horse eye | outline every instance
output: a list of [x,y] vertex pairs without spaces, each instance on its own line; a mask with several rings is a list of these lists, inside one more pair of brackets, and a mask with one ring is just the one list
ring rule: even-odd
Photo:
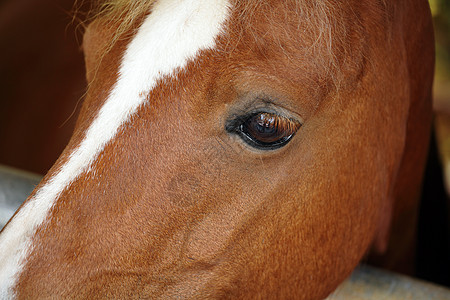
[[244,141],[251,146],[263,150],[271,150],[283,147],[290,141],[300,127],[301,124],[285,117],[275,114],[264,112],[251,115],[245,119],[243,121],[237,128],[237,132]]

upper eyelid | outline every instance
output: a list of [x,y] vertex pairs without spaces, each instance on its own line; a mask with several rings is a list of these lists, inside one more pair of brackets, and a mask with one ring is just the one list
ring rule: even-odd
[[253,105],[249,105],[234,112],[230,114],[226,120],[226,126],[227,128],[234,123],[236,126],[241,123],[246,121],[250,117],[256,114],[261,113],[268,113],[276,115],[287,119],[302,125],[304,123],[302,118],[296,114],[284,108],[278,106],[272,103],[273,102],[264,101],[263,105],[257,106]]

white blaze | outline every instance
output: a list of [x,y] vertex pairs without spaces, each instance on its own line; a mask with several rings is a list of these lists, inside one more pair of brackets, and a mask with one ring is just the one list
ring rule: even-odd
[[107,143],[112,140],[120,128],[146,99],[148,93],[163,76],[173,75],[178,70],[183,68],[189,60],[194,59],[200,50],[213,48],[217,37],[228,15],[229,9],[228,0],[161,0],[156,2],[151,14],[148,16],[127,48],[120,67],[118,79],[104,105],[87,131],[83,140],[70,156],[68,161],[35,195],[18,213],[6,228],[0,237],[0,299],[14,297],[12,289],[23,268],[24,260],[32,249],[31,239],[38,227],[42,224],[61,193],[81,174],[89,169]]

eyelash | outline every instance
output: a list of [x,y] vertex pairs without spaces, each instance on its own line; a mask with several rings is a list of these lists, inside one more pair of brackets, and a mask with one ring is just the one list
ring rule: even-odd
[[254,148],[261,150],[273,150],[281,148],[288,144],[289,142],[301,126],[302,125],[298,122],[275,113],[267,112],[262,111],[241,116],[236,118],[227,124],[226,129],[229,133],[237,134],[245,143]]

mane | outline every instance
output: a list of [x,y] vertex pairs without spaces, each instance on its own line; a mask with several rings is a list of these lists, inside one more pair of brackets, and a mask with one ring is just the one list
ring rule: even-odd
[[94,4],[89,13],[88,19],[89,21],[100,20],[101,22],[118,24],[116,31],[105,52],[107,52],[114,46],[115,42],[121,38],[131,28],[137,20],[148,13],[151,9],[151,8],[157,0],[97,0]]
[[[116,40],[123,34],[131,28],[136,20],[150,12],[152,7],[156,2],[162,0],[94,0],[91,4],[86,17],[87,23],[99,19],[106,23],[118,22],[119,26],[113,39]],[[316,1],[312,3],[302,0],[295,0],[296,8],[301,16],[306,18],[312,22],[319,31],[318,36],[330,36],[326,31],[331,27],[335,26],[332,13],[333,1],[327,0]],[[247,0],[237,5],[243,6],[245,12],[252,11],[251,6],[259,6],[263,4],[265,0]],[[79,10],[75,8],[76,14]],[[246,20],[247,23],[252,20]]]
[[117,33],[118,37],[133,25],[134,21],[140,17],[148,13],[153,5],[157,0],[108,0],[104,1],[100,1],[98,8],[98,11],[95,16],[104,18],[108,20],[116,21],[120,20],[120,25]]
[[[346,21],[346,16],[342,14],[339,8],[339,2],[334,0],[320,0],[311,2],[307,0],[295,0],[295,9],[298,13],[299,17],[309,22],[309,26],[305,27],[303,30],[316,39],[312,44],[311,50],[319,61],[319,67],[329,71],[328,75],[332,77],[335,85],[339,85],[337,78],[334,76],[345,62],[339,60],[339,56],[345,60],[347,56],[353,56],[349,53],[356,50],[356,54],[360,49],[351,49],[356,48],[361,45],[352,44],[345,40],[348,31],[363,32],[362,24],[353,24],[357,29],[348,28]],[[123,38],[127,38],[127,34],[134,34],[132,29],[141,18],[149,13],[156,2],[161,0],[94,0],[86,19],[88,24],[94,20],[110,24],[115,24],[116,30],[110,41],[106,46],[104,50],[105,54],[109,52],[118,40]],[[252,20],[252,12],[254,8],[265,4],[265,0],[247,0],[243,1],[237,1],[236,5],[241,7],[242,11],[246,12],[246,17],[242,22],[249,24]],[[371,10],[376,14],[382,15],[388,11],[385,0],[380,0],[375,4],[369,5]],[[357,70],[360,66],[354,66]],[[362,61],[357,61],[357,65]]]

